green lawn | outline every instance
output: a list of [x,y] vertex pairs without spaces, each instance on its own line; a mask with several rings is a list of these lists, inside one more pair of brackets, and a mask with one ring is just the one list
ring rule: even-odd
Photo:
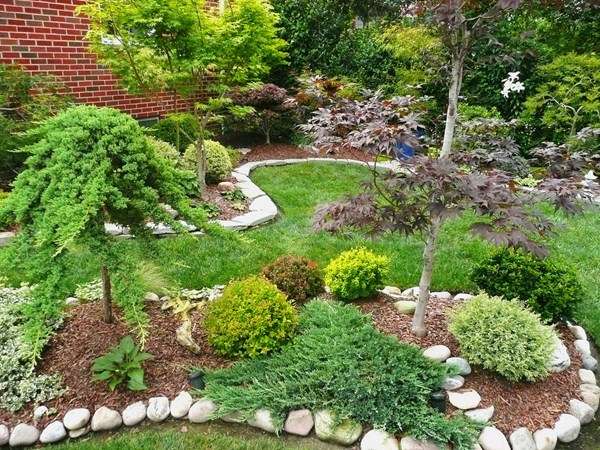
[[171,422],[166,424],[131,429],[126,432],[110,433],[95,435],[80,440],[53,446],[52,450],[227,450],[335,450],[341,447],[320,442],[315,438],[302,438],[286,435],[284,439],[269,435],[244,425],[233,425],[216,422],[210,424],[196,425],[183,422]]
[[[121,251],[143,259],[150,260],[160,267],[169,278],[183,287],[196,288],[226,282],[233,277],[239,277],[259,272],[262,266],[283,254],[290,253],[305,255],[323,264],[343,250],[358,245],[364,245],[392,257],[393,264],[389,281],[403,288],[419,283],[422,244],[419,240],[397,236],[385,236],[373,241],[357,233],[335,236],[312,232],[311,217],[318,204],[336,199],[360,189],[360,183],[369,177],[368,169],[360,166],[325,163],[306,163],[293,165],[257,169],[251,177],[275,200],[282,214],[274,223],[241,233],[238,238],[194,237],[180,237],[158,240],[149,245],[136,241],[124,241],[119,244]],[[562,226],[550,242],[554,254],[574,264],[578,269],[587,290],[587,299],[579,309],[577,317],[600,343],[600,214],[590,212],[566,221],[563,216],[556,217]],[[433,282],[433,290],[474,291],[469,279],[469,273],[474,264],[490,251],[491,247],[468,233],[471,216],[450,223],[444,228],[439,244],[439,250]],[[93,255],[82,252],[71,258],[72,270],[67,282],[74,286],[97,277],[98,266]],[[22,272],[13,261],[0,261],[0,269],[14,282],[22,280]]]

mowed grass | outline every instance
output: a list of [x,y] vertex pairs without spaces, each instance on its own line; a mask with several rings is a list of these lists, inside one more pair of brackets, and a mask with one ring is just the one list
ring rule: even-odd
[[[361,186],[369,177],[369,171],[365,167],[320,162],[257,169],[252,175],[253,180],[274,199],[280,210],[280,216],[272,223],[225,238],[209,236],[199,237],[183,236],[144,243],[140,241],[123,241],[118,244],[121,251],[141,260],[147,260],[156,264],[173,283],[185,288],[197,288],[225,283],[234,278],[259,273],[262,267],[279,256],[288,253],[307,256],[324,265],[343,250],[362,245],[391,257],[392,265],[387,282],[404,288],[416,285],[420,277],[422,243],[418,238],[388,235],[373,239],[356,232],[334,235],[313,231],[311,224],[313,213],[318,205],[361,190]],[[561,258],[575,266],[586,288],[587,296],[577,312],[577,319],[600,341],[600,214],[596,211],[590,211],[583,215],[566,219],[563,215],[554,216],[559,225],[556,234],[549,241],[553,256]],[[476,290],[469,280],[469,274],[475,264],[491,251],[493,247],[468,233],[473,217],[467,216],[448,223],[444,228],[440,239],[433,280],[433,289],[455,292]],[[65,282],[73,286],[96,278],[99,268],[94,256],[86,252],[78,252],[71,257],[71,271]],[[5,258],[0,268],[13,282],[21,281],[23,276],[17,265]]]
[[233,425],[217,422],[209,424],[197,425],[171,422],[166,424],[132,429],[125,431],[121,430],[117,433],[95,434],[84,440],[72,441],[51,447],[55,450],[335,450],[341,447],[320,442],[315,438],[299,438],[286,435],[284,439],[267,434],[243,425]]

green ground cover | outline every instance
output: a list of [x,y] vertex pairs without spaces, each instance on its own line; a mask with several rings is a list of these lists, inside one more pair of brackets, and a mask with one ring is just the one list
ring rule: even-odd
[[[168,278],[182,287],[195,288],[225,283],[232,278],[258,273],[263,266],[283,254],[292,253],[306,256],[324,265],[342,251],[357,245],[362,245],[391,257],[392,264],[388,282],[404,288],[417,284],[420,276],[422,243],[416,239],[397,236],[386,236],[372,240],[359,233],[352,232],[336,236],[313,232],[311,226],[312,215],[317,205],[360,190],[360,184],[369,177],[368,169],[360,166],[320,163],[306,163],[287,166],[261,168],[252,173],[253,180],[274,199],[280,209],[280,217],[274,222],[229,238],[207,236],[199,238],[183,236],[155,241],[149,244],[136,241],[121,241],[118,245],[119,250],[133,259],[148,260],[159,266]],[[576,317],[594,335],[596,342],[600,341],[600,215],[596,211],[590,211],[583,215],[566,219],[563,215],[554,216],[559,226],[549,242],[553,257],[562,258],[576,267],[586,290],[586,299],[577,310]],[[468,278],[472,267],[492,250],[491,246],[469,234],[468,229],[472,218],[467,216],[449,223],[444,229],[439,242],[439,250],[433,282],[433,289],[455,292],[476,290]],[[73,287],[96,278],[99,269],[95,256],[86,252],[79,252],[70,257],[67,281]],[[0,271],[14,283],[24,280],[23,272],[11,258],[7,249],[0,252]]]

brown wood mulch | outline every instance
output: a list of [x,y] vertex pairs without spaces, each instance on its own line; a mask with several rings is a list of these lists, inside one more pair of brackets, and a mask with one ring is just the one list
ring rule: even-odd
[[241,158],[240,165],[248,162],[259,161],[271,159],[290,159],[314,157],[337,159],[353,159],[367,162],[373,161],[373,157],[359,150],[348,148],[337,148],[333,153],[328,153],[322,150],[318,151],[312,151],[302,147],[290,144],[264,144],[251,147],[252,150]]
[[[195,355],[178,344],[175,337],[175,331],[181,323],[179,319],[160,309],[158,303],[146,303],[146,310],[150,318],[150,328],[145,350],[153,355],[153,359],[145,362],[145,382],[149,389],[142,392],[131,392],[120,388],[111,393],[104,383],[91,381],[91,365],[95,359],[105,354],[113,347],[117,345],[122,337],[128,334],[128,328],[117,311],[115,324],[107,324],[102,319],[101,302],[93,302],[73,308],[63,327],[51,340],[39,366],[39,371],[43,373],[61,375],[67,391],[62,397],[44,404],[61,413],[50,420],[59,419],[69,408],[86,407],[92,411],[101,406],[122,410],[129,404],[140,399],[163,395],[173,399],[180,391],[191,389],[187,379],[190,368],[197,367],[220,368],[230,365],[231,361],[215,354],[207,341],[206,334],[202,327],[202,314],[198,312],[194,313],[193,321],[194,326],[192,335],[203,352],[199,355]],[[28,405],[19,412],[14,415],[0,409],[0,422],[15,424],[21,420],[30,422],[34,405]],[[41,422],[43,426],[49,419]]]
[[[563,372],[550,375],[547,379],[534,383],[511,383],[492,373],[473,366],[473,373],[465,377],[465,387],[476,390],[482,396],[481,409],[493,405],[495,409],[492,421],[502,432],[509,434],[517,428],[525,426],[532,432],[540,428],[553,426],[558,416],[562,413],[568,412],[570,399],[579,398],[579,378],[578,371],[581,367],[581,359],[575,349],[573,336],[565,326],[559,326],[558,330],[569,351],[572,363],[570,368]],[[372,314],[376,327],[384,333],[396,336],[401,340],[423,347],[440,344],[448,346],[451,350],[453,356],[459,355],[459,345],[447,329],[448,321],[446,312],[457,305],[451,300],[431,299],[426,314],[427,335],[421,339],[411,333],[412,316],[397,313],[391,300],[382,295],[376,299],[360,304],[360,308],[363,312]],[[454,408],[448,404],[450,413],[455,413]]]
[[[231,202],[220,193],[216,185],[207,185],[202,195],[202,200],[206,202],[212,203],[219,207],[220,213],[215,219],[224,220],[228,220],[238,216],[242,215],[248,211],[249,203],[247,200],[243,202],[244,209],[239,209],[233,208]],[[232,178],[228,181],[235,182],[235,179]]]
[[[145,364],[145,379],[149,389],[139,394],[120,389],[110,393],[104,384],[92,382],[90,368],[94,359],[103,355],[128,333],[127,326],[119,316],[115,324],[106,324],[101,320],[101,303],[90,303],[73,308],[63,327],[52,339],[38,369],[43,373],[57,373],[62,375],[67,392],[60,398],[45,404],[61,413],[73,407],[86,407],[92,410],[102,405],[121,410],[129,404],[141,398],[163,395],[173,398],[182,390],[190,388],[187,377],[190,367],[226,367],[233,362],[215,354],[208,344],[202,325],[202,313],[195,312],[193,336],[202,349],[202,355],[193,355],[177,343],[174,332],[181,322],[152,302],[147,305],[151,325],[146,350],[155,357]],[[465,388],[475,389],[482,397],[481,407],[495,406],[492,422],[506,434],[521,426],[526,426],[532,431],[544,427],[551,427],[560,413],[567,412],[569,399],[578,398],[580,358],[575,350],[571,333],[564,327],[558,328],[573,360],[571,367],[562,373],[552,374],[545,380],[535,383],[509,383],[500,377],[474,367],[471,375],[466,376]],[[377,328],[385,333],[396,336],[401,340],[423,347],[439,344],[447,345],[455,356],[459,354],[459,345],[447,330],[447,311],[457,304],[449,300],[435,299],[431,301],[426,314],[427,336],[419,338],[410,333],[412,316],[399,314],[385,295],[357,304],[361,310],[372,315]],[[16,424],[19,420],[30,421],[34,405],[29,405],[15,415],[0,410],[0,423]],[[456,412],[450,405],[449,414]]]

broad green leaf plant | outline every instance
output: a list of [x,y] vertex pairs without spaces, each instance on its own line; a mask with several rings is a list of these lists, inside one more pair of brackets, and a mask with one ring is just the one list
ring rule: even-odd
[[101,381],[106,382],[110,390],[113,391],[125,382],[128,390],[135,391],[139,391],[148,389],[144,382],[144,370],[142,366],[145,361],[151,359],[153,355],[141,351],[135,344],[131,336],[127,336],[121,339],[120,343],[105,355],[96,359],[92,366],[93,377],[94,381]]
[[[203,141],[209,134],[206,127],[220,120],[220,113],[230,104],[223,96],[229,86],[258,80],[269,71],[272,66],[281,64],[285,56],[283,49],[285,42],[277,37],[277,17],[266,0],[238,0],[228,5],[223,13],[209,8],[203,0],[92,0],[80,6],[78,12],[90,19],[90,28],[87,37],[93,51],[98,55],[101,62],[109,67],[121,80],[124,86],[131,92],[144,93],[173,92],[183,101],[181,107],[189,109],[194,113],[200,132],[195,142],[198,155],[197,176],[200,189],[205,185],[206,160]],[[210,97],[200,103],[196,102],[201,96]]]

